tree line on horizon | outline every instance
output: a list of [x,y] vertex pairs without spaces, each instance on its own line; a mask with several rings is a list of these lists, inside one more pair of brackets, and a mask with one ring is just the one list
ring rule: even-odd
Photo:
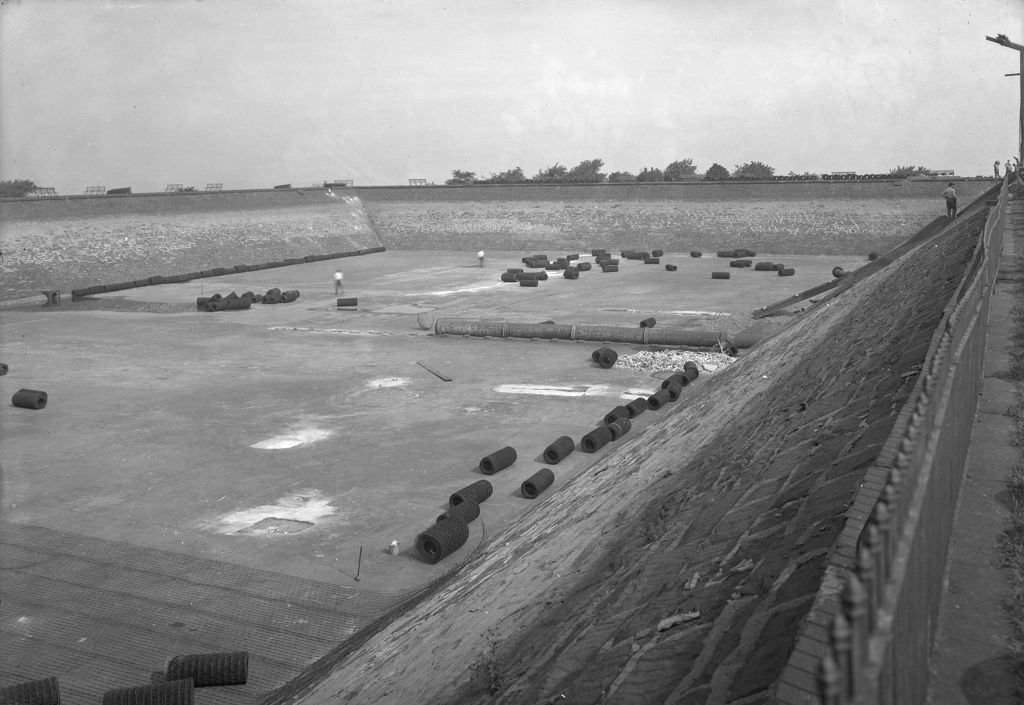
[[[582,161],[571,169],[557,162],[549,167],[541,169],[533,177],[527,177],[522,168],[516,167],[481,178],[474,172],[466,170],[453,170],[451,178],[445,180],[446,185],[542,183],[618,183],[641,182],[671,182],[700,179],[711,181],[738,180],[769,180],[775,178],[775,168],[760,161],[750,161],[734,167],[732,171],[717,163],[712,164],[702,175],[698,175],[696,166],[691,158],[673,161],[663,169],[656,167],[645,167],[636,174],[626,171],[603,172],[604,162],[600,157]],[[900,178],[931,173],[929,169],[923,166],[899,165],[887,171],[885,177]],[[810,172],[798,174],[791,171],[786,175],[791,178],[820,179],[822,174]]]
[[[619,183],[642,182],[672,182],[702,178],[709,181],[740,180],[762,180],[775,178],[775,168],[759,161],[751,161],[734,167],[731,172],[720,164],[714,162],[700,177],[697,173],[697,168],[690,158],[674,161],[662,169],[655,167],[646,167],[636,174],[625,171],[617,171],[606,174],[600,170],[605,166],[601,158],[583,161],[570,169],[558,163],[541,170],[532,177],[527,177],[520,166],[498,173],[492,173],[488,178],[478,178],[475,172],[453,169],[451,178],[445,181],[446,185],[541,183]],[[15,198],[27,196],[39,188],[32,180],[26,179],[0,180],[0,198]],[[888,170],[885,175],[892,178],[905,178],[917,175],[928,175],[931,170],[923,166],[900,165]],[[812,180],[821,178],[820,174],[809,172],[801,174],[790,172],[787,177]],[[196,191],[195,186],[178,189],[184,191]]]

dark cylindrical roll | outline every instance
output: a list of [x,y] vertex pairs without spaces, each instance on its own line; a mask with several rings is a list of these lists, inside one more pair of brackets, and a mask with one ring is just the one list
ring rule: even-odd
[[557,464],[574,450],[575,444],[572,438],[568,436],[561,436],[553,442],[543,451],[543,455],[545,462],[552,464]]
[[683,386],[688,382],[682,381],[686,379],[682,372],[675,372],[663,381],[661,385],[661,389],[664,389],[672,385]]
[[598,354],[596,360],[600,367],[607,369],[613,367],[618,357],[617,353],[613,348],[603,347],[597,351]]
[[673,383],[664,388],[663,391],[667,392],[669,401],[674,402],[678,400],[683,390],[683,385],[677,383]]
[[632,419],[637,417],[640,414],[647,410],[649,407],[647,398],[639,397],[625,405],[628,412],[628,418]]
[[450,506],[457,506],[468,499],[481,504],[493,494],[493,485],[487,480],[481,479],[457,491],[450,496],[449,501]]
[[628,418],[624,417],[615,420],[615,421],[607,425],[612,436],[611,440],[616,441],[631,430],[631,422]]
[[109,690],[103,694],[102,705],[194,705],[194,685],[192,679],[180,679],[150,685],[121,688]]
[[517,460],[517,452],[511,446],[507,446],[486,456],[479,461],[479,468],[482,473],[489,475],[493,474],[512,465]]
[[473,499],[465,496],[460,503],[454,506],[449,505],[449,508],[443,513],[437,517],[436,521],[439,522],[446,520],[453,516],[457,516],[468,523],[470,523],[480,516],[480,507],[478,502]]
[[665,389],[661,389],[653,395],[647,398],[648,407],[652,410],[658,410],[671,401],[669,392]]
[[612,423],[621,418],[629,418],[629,409],[624,405],[620,405],[613,408],[610,412],[606,414],[603,421],[606,425]]
[[580,447],[584,452],[591,453],[595,452],[612,440],[612,435],[607,425],[602,425],[594,429],[582,437],[580,443]]
[[51,676],[41,679],[28,681],[24,681],[0,688],[0,703],[23,703],[27,705],[60,705],[61,700],[59,683],[56,677]]
[[520,489],[521,493],[525,498],[534,499],[552,484],[554,479],[553,471],[548,468],[543,468],[537,472],[522,483]]
[[196,687],[203,687],[245,684],[247,680],[248,652],[230,652],[186,655],[178,656],[171,659],[167,666],[166,675],[168,681],[191,679]]
[[426,563],[435,563],[454,552],[465,543],[469,535],[468,523],[460,517],[452,516],[441,522],[436,523],[418,535],[415,543],[417,552]]
[[16,407],[37,410],[43,409],[47,405],[48,397],[47,392],[43,391],[27,389],[20,389],[12,396],[12,404]]

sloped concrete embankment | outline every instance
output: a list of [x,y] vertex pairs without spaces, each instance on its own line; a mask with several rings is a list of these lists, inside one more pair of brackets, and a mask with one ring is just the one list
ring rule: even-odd
[[[385,244],[389,249],[473,251],[481,250],[552,251],[585,251],[595,247],[661,249],[671,252],[714,251],[742,247],[773,254],[867,255],[871,251],[883,252],[894,247],[944,211],[940,193],[945,183],[898,181],[874,183],[723,183],[492,186],[356,189]],[[957,185],[966,204],[992,185],[992,181],[964,181]]]
[[26,199],[0,201],[0,282],[0,301],[38,295],[41,289],[73,290],[100,285],[142,283],[152,277],[174,278],[189,273],[210,276],[234,272],[237,266],[294,264],[312,258],[378,251],[383,247],[358,197],[328,195],[324,189],[303,190],[162,194],[38,200]]
[[330,703],[477,702],[765,703],[793,648],[798,629],[818,591],[829,553],[845,523],[845,514],[869,466],[879,454],[918,375],[934,328],[959,281],[985,215],[977,211],[875,275],[812,311],[738,361],[725,373],[687,388],[682,400],[665,411],[661,422],[614,448],[588,472],[554,493],[492,541],[433,596],[394,621],[341,660],[328,678],[278,693],[271,702]]

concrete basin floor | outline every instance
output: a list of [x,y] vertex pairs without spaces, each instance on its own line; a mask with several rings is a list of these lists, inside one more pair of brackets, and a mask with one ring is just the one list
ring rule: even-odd
[[[244,702],[279,686],[392,603],[445,573],[494,532],[531,505],[518,491],[520,483],[542,467],[543,447],[563,434],[578,440],[615,405],[653,392],[666,374],[598,368],[589,357],[597,343],[438,337],[420,325],[442,316],[519,321],[629,325],[653,315],[660,325],[737,332],[752,324],[750,312],[832,278],[831,268],[856,269],[862,257],[759,255],[797,269],[794,277],[729,268],[727,260],[669,252],[658,266],[623,260],[620,273],[585,272],[573,282],[555,272],[536,289],[499,282],[499,274],[529,252],[489,253],[481,270],[473,253],[399,251],[104,294],[55,307],[20,305],[0,308],[0,361],[11,366],[0,387],[7,400],[21,387],[48,392],[48,405],[39,411],[0,405],[4,562],[0,574],[5,589],[1,629],[7,655],[0,665],[0,688],[28,678],[56,675],[82,698],[145,681],[175,647],[214,651],[255,650],[274,674],[236,692],[204,693],[196,702]],[[200,591],[219,573],[242,583],[265,582],[258,598],[271,615],[276,599],[282,613],[304,599],[315,615],[341,608],[338,601],[372,595],[365,608],[303,653],[281,653],[278,636],[246,643],[246,629],[209,629],[200,641],[188,641],[175,630],[192,620],[231,620],[255,593],[244,585],[231,609],[219,610],[184,589],[154,598],[162,580],[125,588],[118,580],[141,569],[148,561]],[[508,444],[519,452],[516,464],[490,478],[495,488],[463,549],[434,566],[421,562],[412,550],[415,537],[444,510],[450,493],[483,477],[476,466],[481,457]],[[215,313],[194,311],[195,296],[273,288],[300,290],[294,303]],[[554,487],[590,467],[595,456],[576,451],[556,467]],[[67,603],[101,593],[110,613],[87,621]],[[116,604],[155,598],[174,619],[156,620],[141,603],[137,614]],[[335,268],[344,271],[345,296],[359,298],[356,309],[337,309],[333,280]],[[304,639],[288,622],[274,626],[280,638]],[[730,280],[711,280],[713,270],[731,271]],[[115,646],[119,632],[143,635]],[[640,416],[634,434],[655,421]],[[620,356],[642,349],[619,344]],[[766,320],[769,328],[785,324],[784,317]],[[444,382],[419,361],[453,379]],[[254,618],[252,632],[268,620]]]

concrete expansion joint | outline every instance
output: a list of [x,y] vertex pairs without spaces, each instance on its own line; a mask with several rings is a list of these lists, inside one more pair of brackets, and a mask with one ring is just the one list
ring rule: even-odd
[[1003,417],[1014,419],[1018,419],[1018,414],[1015,409],[1009,408],[1004,411],[996,411],[986,410],[979,407],[977,412],[978,416]]

